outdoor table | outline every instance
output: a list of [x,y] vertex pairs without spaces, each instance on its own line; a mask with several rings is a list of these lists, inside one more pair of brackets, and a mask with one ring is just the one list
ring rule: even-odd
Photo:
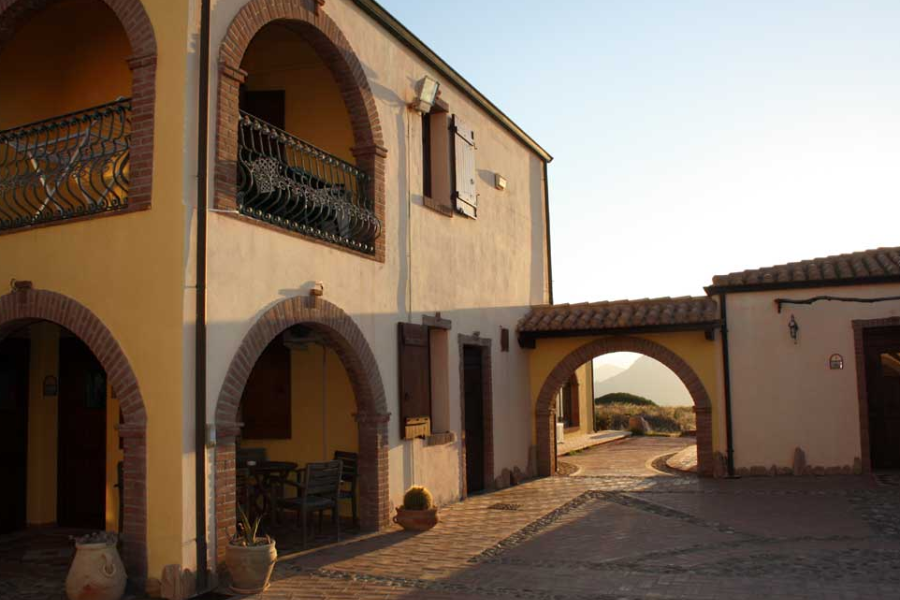
[[[258,462],[248,461],[247,468],[250,476],[254,481],[250,494],[250,505],[264,518],[272,522],[276,515],[276,503],[283,493],[283,483],[293,471],[297,470],[298,464],[293,462],[283,461],[262,461]],[[258,506],[261,499],[262,507]]]

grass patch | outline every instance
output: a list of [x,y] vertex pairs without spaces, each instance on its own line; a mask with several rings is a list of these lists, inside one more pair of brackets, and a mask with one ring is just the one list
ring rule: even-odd
[[662,435],[678,435],[687,431],[694,431],[696,427],[696,421],[692,407],[666,407],[656,406],[651,400],[651,405],[638,405],[631,403],[616,403],[600,404],[595,407],[595,429],[600,430],[629,430],[629,419],[634,416],[643,417],[649,424],[653,434]]

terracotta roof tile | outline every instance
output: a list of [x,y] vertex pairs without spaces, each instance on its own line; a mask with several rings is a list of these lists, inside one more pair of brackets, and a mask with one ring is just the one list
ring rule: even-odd
[[590,303],[535,306],[517,325],[518,333],[528,333],[554,331],[597,331],[673,325],[715,324],[719,317],[718,306],[715,300],[707,297],[682,297],[634,300],[626,300]]
[[733,288],[751,288],[755,286],[778,286],[790,287],[794,284],[803,285],[819,282],[823,287],[833,283],[847,283],[849,279],[854,281],[888,277],[897,277],[900,281],[900,247],[882,248],[859,252],[832,256],[715,276],[712,284],[706,291]]

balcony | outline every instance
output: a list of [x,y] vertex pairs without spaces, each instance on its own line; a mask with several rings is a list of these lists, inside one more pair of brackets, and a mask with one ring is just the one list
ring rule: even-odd
[[374,204],[368,192],[368,175],[354,166],[262,120],[242,111],[240,115],[238,141],[238,210],[245,215],[281,228],[367,254],[375,254],[375,242],[381,233],[382,224],[375,214]]
[[36,225],[125,209],[128,201],[131,125],[131,99],[121,99],[111,103],[0,132],[0,232],[25,228]]

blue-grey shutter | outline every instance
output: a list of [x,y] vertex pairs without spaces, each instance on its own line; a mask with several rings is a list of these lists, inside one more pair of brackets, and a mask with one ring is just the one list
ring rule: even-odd
[[472,218],[477,218],[477,205],[475,151],[475,136],[474,131],[463,123],[458,116],[454,114],[451,129],[453,133],[452,154],[454,191],[453,197],[457,211]]

